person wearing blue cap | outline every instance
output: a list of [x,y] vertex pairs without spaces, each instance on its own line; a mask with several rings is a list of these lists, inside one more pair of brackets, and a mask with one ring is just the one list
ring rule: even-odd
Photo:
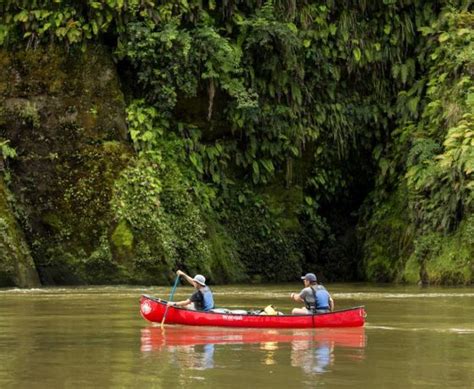
[[325,288],[317,283],[317,276],[313,273],[308,273],[304,276],[300,278],[304,281],[304,287],[299,294],[295,293],[291,293],[290,298],[297,302],[303,302],[305,306],[302,308],[295,308],[292,310],[292,314],[303,314],[326,313],[332,311],[334,308],[334,302],[332,298]]
[[168,305],[173,306],[184,307],[188,309],[192,309],[202,311],[209,311],[214,308],[214,303],[213,296],[212,292],[208,286],[206,286],[206,280],[204,276],[200,274],[194,275],[196,277],[192,278],[182,271],[178,269],[177,274],[178,276],[182,276],[197,290],[187,299],[182,301],[174,302],[168,302]]

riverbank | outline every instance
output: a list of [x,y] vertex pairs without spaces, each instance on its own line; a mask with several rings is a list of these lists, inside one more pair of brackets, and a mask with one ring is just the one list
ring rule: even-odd
[[310,270],[323,280],[468,285],[474,282],[474,167],[473,64],[474,18],[469,1],[355,2],[341,8],[334,2],[317,5],[300,2],[201,2],[194,3],[115,1],[89,3],[11,0],[0,7],[0,285],[168,284],[177,268],[204,275],[214,283],[291,281]]

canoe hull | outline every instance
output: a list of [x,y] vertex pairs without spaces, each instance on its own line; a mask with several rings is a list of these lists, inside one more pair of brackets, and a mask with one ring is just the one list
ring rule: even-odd
[[[228,314],[194,311],[170,306],[166,315],[166,324],[175,324],[200,326],[234,327],[257,328],[327,328],[350,327],[360,327],[364,325],[366,314],[364,307],[359,307],[322,314],[310,315],[281,315],[275,316],[253,315]],[[140,300],[140,312],[143,317],[150,322],[161,323],[166,309],[166,301],[151,297],[143,294]]]

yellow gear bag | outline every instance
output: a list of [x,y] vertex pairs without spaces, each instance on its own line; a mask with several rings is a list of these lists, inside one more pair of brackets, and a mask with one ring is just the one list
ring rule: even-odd
[[277,315],[278,313],[273,305],[267,305],[269,306],[265,307],[263,311],[264,311],[266,315]]

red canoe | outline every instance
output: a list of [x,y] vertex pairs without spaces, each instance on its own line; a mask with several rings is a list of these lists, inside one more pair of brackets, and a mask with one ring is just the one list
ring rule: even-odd
[[[200,326],[235,327],[260,328],[315,328],[338,327],[359,327],[364,325],[366,314],[365,310],[363,306],[321,314],[309,315],[279,315],[275,316],[255,315],[247,315],[228,313],[220,313],[196,311],[170,306],[166,316],[166,324],[178,324]],[[140,302],[140,311],[142,316],[147,320],[158,323],[162,321],[163,316],[166,309],[166,301],[145,295],[142,295]]]

